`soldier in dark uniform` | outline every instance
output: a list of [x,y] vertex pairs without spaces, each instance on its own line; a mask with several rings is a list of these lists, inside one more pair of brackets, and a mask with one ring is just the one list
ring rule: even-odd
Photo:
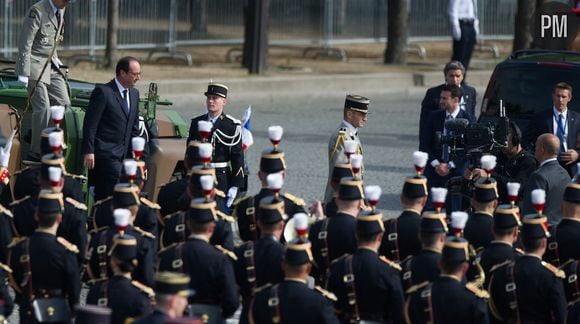
[[465,239],[457,237],[450,237],[445,242],[441,257],[441,275],[423,288],[416,287],[410,291],[411,293],[405,305],[405,315],[407,323],[432,323],[436,324],[471,323],[489,323],[489,319],[486,302],[489,294],[470,283],[464,284],[465,275],[469,267],[468,244]]
[[[87,240],[87,224],[86,205],[68,196],[64,195],[64,211],[62,217],[62,221],[59,225],[57,234],[74,244],[81,251],[86,250]],[[39,190],[48,190],[61,193],[64,189],[65,179],[62,175],[64,174],[64,157],[52,154],[43,155],[38,175]],[[28,196],[18,201],[16,201],[11,205],[14,216],[13,221],[15,230],[19,236],[30,236],[38,226],[34,214],[38,201],[38,191],[32,196]],[[78,264],[81,265],[83,260],[83,254],[77,254],[78,260]],[[51,171],[53,175],[54,179],[51,179]],[[58,175],[59,171],[61,174],[60,178]]]
[[210,83],[205,93],[206,99],[207,113],[192,119],[187,140],[188,143],[192,140],[202,141],[202,137],[198,129],[198,121],[211,121],[213,124],[208,140],[213,146],[212,165],[216,170],[216,175],[218,184],[217,188],[227,194],[229,207],[236,197],[238,189],[244,184],[244,156],[242,148],[242,132],[240,121],[224,113],[224,108],[227,103],[227,97],[228,87],[222,84],[214,83]]
[[419,237],[421,217],[421,213],[427,201],[427,178],[422,177],[406,177],[400,198],[401,203],[404,209],[398,218],[388,220],[384,222],[385,231],[379,253],[396,262],[403,260],[409,256],[416,256],[421,250],[421,244]]
[[350,178],[343,178],[340,183],[338,196],[336,200],[338,211],[336,215],[330,218],[326,218],[313,224],[309,231],[309,236],[312,241],[312,249],[316,266],[313,276],[320,283],[324,283],[327,270],[333,260],[347,254],[351,254],[355,252],[357,248],[356,235],[356,218],[364,203],[363,181]]
[[406,259],[401,262],[402,272],[401,270],[403,286],[406,292],[410,290],[413,286],[419,285],[423,285],[434,280],[439,276],[440,272],[438,265],[441,255],[441,251],[445,241],[445,236],[448,230],[446,223],[446,214],[424,213],[421,219],[419,237],[421,242],[422,248],[421,252],[417,255]]
[[340,180],[343,178],[351,178],[355,176],[352,170],[352,166],[348,163],[344,164],[339,163],[334,166],[331,177],[330,182],[330,186],[333,190],[332,197],[330,200],[324,203],[324,213],[327,217],[331,217],[336,215],[337,211],[336,198],[338,194]]
[[178,318],[182,316],[188,304],[188,298],[195,293],[189,287],[190,279],[188,275],[172,272],[161,272],[156,274],[155,279],[155,308],[152,313],[139,319],[134,322],[136,324],[165,324],[167,320]]
[[151,288],[146,286],[139,282],[132,279],[131,273],[134,271],[137,264],[137,239],[127,234],[117,234],[112,241],[110,265],[113,274],[109,279],[99,280],[93,283],[89,290],[86,303],[103,307],[108,307],[112,309],[111,324],[124,324],[128,320],[143,316],[149,314],[151,310],[151,303],[155,294]]
[[[206,176],[215,179],[215,169],[198,166],[193,167],[189,177],[189,186],[179,200],[179,208],[181,211],[168,215],[163,220],[164,228],[161,237],[161,247],[163,248],[175,243],[186,241],[190,234],[188,227],[186,225],[186,214],[189,209],[193,199],[206,197],[203,192],[201,182],[202,177]],[[217,214],[216,225],[209,244],[215,245],[219,245],[229,250],[233,250],[234,246],[232,227],[231,225],[234,221],[233,217],[225,214],[219,206],[225,207],[225,194],[219,190],[214,188],[208,198],[216,201]]]
[[557,250],[559,260],[562,264],[571,259],[576,260],[580,260],[580,184],[576,183],[570,183],[566,187],[562,204],[562,211],[563,217],[559,224],[554,229],[552,233],[555,237],[557,242]]
[[488,286],[490,276],[495,266],[509,260],[514,260],[524,252],[515,248],[513,244],[517,241],[520,223],[518,214],[519,212],[518,208],[510,205],[499,205],[494,213],[493,220],[493,231],[494,239],[480,254],[480,264],[485,274],[485,282],[484,287]]
[[345,256],[336,260],[331,264],[330,273],[326,287],[338,297],[336,305],[339,316],[343,322],[348,323],[355,321],[371,321],[385,323],[403,323],[404,294],[399,273],[401,269],[399,265],[383,256],[379,256],[378,251],[382,241],[384,232],[382,214],[375,212],[361,212],[357,218],[357,230],[358,248],[354,254]]
[[565,273],[566,278],[564,280],[564,288],[568,305],[566,320],[566,324],[576,324],[580,323],[580,285],[579,287],[578,282],[580,275],[580,261],[570,259],[560,267]]
[[285,277],[281,283],[267,285],[258,290],[251,304],[249,315],[249,322],[258,324],[271,323],[289,324],[294,323],[308,324],[327,323],[340,323],[335,315],[332,302],[337,300],[335,295],[317,286],[313,290],[307,286],[307,279],[311,269],[312,258],[311,245],[307,240],[300,238],[286,244],[283,265]]
[[[256,227],[256,216],[255,212],[257,205],[263,198],[272,194],[271,190],[268,189],[267,178],[268,174],[281,173],[285,178],[286,172],[285,153],[277,149],[272,150],[266,150],[262,152],[260,163],[260,169],[258,174],[262,187],[260,191],[254,196],[248,196],[238,199],[234,204],[234,210],[233,215],[237,220],[240,237],[243,241],[257,240],[259,236],[259,231]],[[306,213],[305,205],[303,199],[297,197],[289,193],[284,192],[279,194],[284,200],[285,215],[292,216],[297,213]]]
[[35,298],[42,312],[47,312],[48,307],[52,307],[53,318],[59,318],[60,321],[67,322],[71,319],[71,310],[79,302],[80,288],[80,273],[77,261],[78,247],[61,237],[57,237],[57,229],[62,218],[64,201],[62,193],[42,191],[39,195],[36,213],[38,221],[38,227],[29,238],[22,238],[11,243],[7,259],[8,264],[13,271],[9,275],[10,283],[16,294],[16,301],[19,306],[19,312],[20,323],[34,323],[33,306]]
[[242,311],[240,317],[240,323],[247,323],[248,308],[255,289],[269,283],[273,284],[281,282],[284,277],[281,266],[284,253],[284,245],[279,241],[284,229],[284,201],[277,199],[273,196],[263,197],[260,202],[257,213],[258,219],[257,224],[260,230],[260,238],[256,241],[249,241],[241,245],[234,250],[237,257],[234,267],[236,278],[242,298]]
[[464,230],[464,237],[468,240],[470,245],[477,251],[487,247],[493,239],[492,227],[493,225],[493,213],[498,203],[498,196],[497,192],[496,181],[492,179],[488,180],[481,178],[475,181],[475,188],[471,202],[473,212],[469,217]]
[[[139,202],[138,191],[135,185],[124,184],[118,184],[114,187],[113,200],[113,205],[120,207],[112,212],[115,219],[115,225],[110,227],[104,227],[90,231],[90,239],[86,253],[87,261],[87,266],[86,268],[89,279],[96,279],[109,278],[112,274],[107,266],[110,260],[108,253],[112,246],[112,240],[115,235],[121,231],[136,238],[137,240],[137,257],[138,263],[132,275],[134,279],[148,286],[153,285],[154,269],[154,260],[157,249],[155,242],[155,236],[133,225],[138,210]],[[118,221],[123,219],[128,212],[128,219],[120,224]]]
[[235,259],[235,254],[219,246],[213,246],[208,243],[215,227],[216,209],[216,202],[203,199],[194,199],[187,215],[187,225],[191,232],[186,242],[175,244],[159,252],[157,271],[168,271],[184,273],[191,277],[190,287],[197,293],[189,299],[194,315],[201,312],[208,315],[210,321],[224,319],[233,315],[239,305],[239,297],[232,263],[230,258]]
[[11,315],[14,307],[14,301],[11,295],[10,296],[8,281],[9,277],[8,276],[12,273],[12,269],[4,263],[0,263],[0,320],[2,317],[7,318]]
[[5,262],[6,260],[8,246],[12,241],[14,236],[13,219],[13,213],[8,209],[1,205],[0,206],[0,262]]
[[489,286],[491,296],[489,304],[492,315],[499,321],[528,323],[564,323],[566,312],[566,300],[562,280],[565,276],[564,272],[547,263],[542,261],[542,257],[546,250],[548,233],[547,228],[547,217],[533,214],[524,216],[522,223],[522,235],[525,254],[514,261],[506,261],[502,266],[498,266],[492,273]]

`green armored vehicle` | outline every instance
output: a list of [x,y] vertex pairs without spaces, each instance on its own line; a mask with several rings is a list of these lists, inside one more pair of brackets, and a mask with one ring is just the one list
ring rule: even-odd
[[[144,191],[149,192],[150,198],[155,202],[160,185],[170,181],[173,176],[181,172],[184,155],[185,143],[188,133],[188,126],[177,112],[168,109],[172,102],[159,99],[156,83],[151,83],[146,97],[141,98],[139,107],[141,115],[150,132],[150,149],[152,162],[147,175],[148,180]],[[12,130],[16,128],[17,132],[12,147],[9,168],[11,174],[22,168],[23,157],[28,157],[29,147],[32,109],[25,109],[27,102],[27,92],[23,85],[19,83],[13,69],[14,62],[8,61],[0,61],[0,128],[3,136],[8,137]],[[67,148],[65,152],[66,165],[68,173],[86,175],[86,171],[81,153],[82,133],[83,121],[91,93],[95,85],[91,83],[77,80],[68,80],[71,107],[66,110],[62,126],[64,131]]]

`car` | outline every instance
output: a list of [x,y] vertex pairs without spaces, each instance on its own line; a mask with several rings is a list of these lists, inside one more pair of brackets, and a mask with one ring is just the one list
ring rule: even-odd
[[[177,112],[169,109],[171,102],[159,98],[156,83],[151,83],[146,97],[140,99],[139,109],[147,128],[155,134],[149,143],[151,152],[151,164],[148,170],[148,179],[143,191],[149,193],[149,198],[155,201],[160,186],[181,174],[188,130],[188,126]],[[14,61],[0,60],[0,120],[1,136],[7,138],[13,129],[17,131],[11,151],[11,157],[8,169],[11,174],[23,167],[23,158],[27,157],[29,150],[29,140],[32,114],[30,109],[26,109],[27,91],[22,84],[18,82],[17,77],[14,72]],[[83,164],[83,157],[80,152],[82,140],[82,128],[84,116],[89,102],[90,96],[95,84],[79,80],[67,80],[71,102],[71,108],[66,110],[62,126],[65,132],[65,142],[67,146],[64,154],[68,173],[86,175],[86,169]]]
[[560,82],[566,82],[574,88],[572,99],[568,108],[580,113],[580,99],[574,99],[574,93],[580,93],[580,53],[567,51],[553,50],[530,50],[516,51],[505,60],[496,66],[491,76],[484,94],[481,107],[479,121],[496,121],[499,116],[499,104],[501,99],[506,110],[507,117],[524,130],[535,113],[549,108],[553,105],[551,95],[554,85]]

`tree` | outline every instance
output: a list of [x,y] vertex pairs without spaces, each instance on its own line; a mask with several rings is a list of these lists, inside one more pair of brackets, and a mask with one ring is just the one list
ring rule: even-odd
[[406,63],[406,58],[407,56],[406,51],[408,36],[408,24],[409,4],[408,0],[388,0],[388,22],[387,45],[384,57],[384,64],[397,64],[402,65]]
[[522,49],[530,48],[533,40],[532,34],[531,32],[533,19],[533,15],[536,8],[536,2],[528,0],[518,0],[518,4],[515,23],[513,46],[513,51],[516,51]]
[[116,54],[118,42],[119,15],[119,0],[108,0],[107,30],[106,41],[105,58],[105,62],[104,67],[109,68],[113,67],[116,63]]

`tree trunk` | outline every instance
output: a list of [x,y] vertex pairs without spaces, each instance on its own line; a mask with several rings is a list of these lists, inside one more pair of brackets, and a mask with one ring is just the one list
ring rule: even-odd
[[105,58],[105,62],[104,67],[109,68],[113,67],[116,63],[116,54],[118,42],[119,15],[119,0],[108,0],[107,30],[106,41]]
[[515,22],[515,30],[513,44],[513,51],[530,48],[533,40],[531,32],[532,23],[533,19],[533,15],[537,4],[533,1],[527,0],[518,0],[518,5]]
[[388,30],[387,34],[388,36],[386,49],[384,59],[384,64],[395,64],[402,65],[406,64],[406,58],[407,56],[406,51],[408,36],[408,0],[388,0]]

